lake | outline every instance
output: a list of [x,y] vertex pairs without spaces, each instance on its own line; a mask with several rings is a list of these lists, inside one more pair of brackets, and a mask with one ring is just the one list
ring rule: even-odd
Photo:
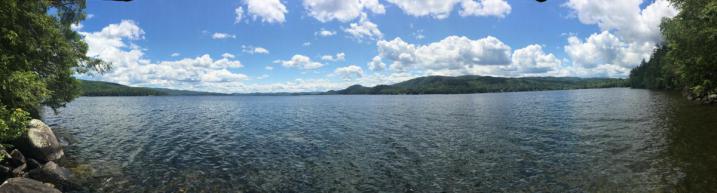
[[166,97],[80,97],[54,115],[50,109],[44,113],[44,119],[67,143],[65,160],[85,185],[98,192],[713,192],[717,191],[717,108],[690,103],[677,93],[621,88],[608,89],[445,95],[345,96],[188,96]]

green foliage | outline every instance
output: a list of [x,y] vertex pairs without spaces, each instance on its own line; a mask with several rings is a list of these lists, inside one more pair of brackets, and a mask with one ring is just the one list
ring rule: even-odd
[[105,82],[97,81],[92,81],[82,80],[80,83],[83,96],[156,96],[167,95],[166,93],[148,88],[135,87],[131,87],[114,83]]
[[27,123],[31,117],[39,117],[39,109],[43,104],[54,109],[61,107],[79,95],[78,81],[72,76],[77,73],[100,72],[109,69],[109,65],[97,59],[85,56],[88,48],[79,34],[72,30],[70,26],[84,19],[85,0],[2,0],[0,4],[0,142],[6,142],[20,136],[24,131]]
[[226,94],[206,92],[190,91],[182,90],[178,90],[159,88],[133,87],[123,85],[114,83],[98,81],[80,80],[80,89],[83,96],[162,96],[166,95],[175,96],[196,96],[219,95],[226,95]]
[[717,80],[717,54],[714,50],[717,46],[717,1],[713,0],[670,0],[681,12],[675,17],[662,22],[661,28],[665,41],[666,46],[660,47],[654,54],[650,62],[644,63],[631,73],[631,83],[633,87],[665,89],[684,89],[691,92],[690,95],[704,96],[717,90],[717,85],[711,84]]
[[672,70],[673,66],[667,65],[672,63],[667,55],[669,47],[665,46],[661,46],[655,49],[650,60],[646,62],[645,60],[637,67],[632,70],[630,74],[630,86],[634,88],[664,89],[679,89],[680,82],[677,74]]
[[435,76],[427,76],[413,79],[392,85],[379,85],[375,87],[364,87],[360,85],[355,85],[343,90],[327,92],[330,94],[450,94],[473,93],[498,92],[532,91],[596,88],[619,87],[627,86],[627,81],[623,79],[595,78],[567,78],[545,77],[506,78],[483,76],[461,76],[457,77]]
[[102,71],[108,68],[108,65],[95,58],[86,57],[87,46],[76,32],[70,29],[70,25],[79,21],[84,18],[84,0],[35,0],[31,1],[19,0],[0,1],[0,64],[0,101],[9,109],[21,108],[30,112],[34,118],[39,116],[37,108],[41,105],[46,105],[53,108],[61,107],[79,95],[79,88],[72,74],[93,71]]
[[5,106],[0,106],[0,143],[4,144],[12,141],[21,136],[26,131],[27,125],[31,119],[29,113],[22,110],[18,108],[13,111],[6,110]]

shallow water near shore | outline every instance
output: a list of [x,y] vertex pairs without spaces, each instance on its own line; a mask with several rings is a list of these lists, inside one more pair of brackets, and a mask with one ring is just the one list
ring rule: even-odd
[[82,97],[69,104],[56,115],[49,111],[44,112],[44,121],[69,141],[65,151],[72,168],[82,174],[83,184],[97,192],[485,192],[713,192],[717,190],[717,108],[689,103],[678,94],[635,89],[616,88],[607,89],[450,95],[376,96],[197,96],[175,97]]

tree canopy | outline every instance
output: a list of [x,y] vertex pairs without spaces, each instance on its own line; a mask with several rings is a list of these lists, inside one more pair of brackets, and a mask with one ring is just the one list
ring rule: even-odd
[[713,49],[717,47],[717,0],[670,0],[681,12],[673,18],[664,20],[661,25],[661,31],[665,40],[664,45],[656,49],[649,61],[643,63],[632,71],[630,76],[632,86],[640,88],[669,89],[684,89],[690,96],[703,97],[717,93],[717,53]]
[[0,135],[6,134],[8,129],[20,129],[16,123],[20,120],[26,120],[27,112],[33,117],[39,117],[39,110],[41,105],[57,108],[61,107],[79,95],[78,81],[72,76],[76,73],[101,72],[108,69],[109,65],[97,59],[86,56],[88,47],[79,34],[71,29],[71,25],[77,23],[85,18],[85,0],[2,0],[0,4],[0,106]]

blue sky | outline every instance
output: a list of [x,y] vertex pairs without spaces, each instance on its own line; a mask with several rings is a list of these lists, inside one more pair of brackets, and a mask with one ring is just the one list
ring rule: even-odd
[[85,39],[90,47],[88,55],[113,63],[113,70],[104,74],[78,75],[79,78],[115,82],[128,85],[222,92],[289,92],[340,89],[353,84],[373,85],[394,83],[425,75],[480,75],[510,77],[539,76],[625,77],[642,59],[646,59],[656,44],[660,43],[659,20],[675,16],[678,11],[664,0],[549,0],[545,4],[529,0],[272,0],[219,0],[211,1],[171,0],[139,1],[132,2],[88,1],[89,18],[74,27]]

